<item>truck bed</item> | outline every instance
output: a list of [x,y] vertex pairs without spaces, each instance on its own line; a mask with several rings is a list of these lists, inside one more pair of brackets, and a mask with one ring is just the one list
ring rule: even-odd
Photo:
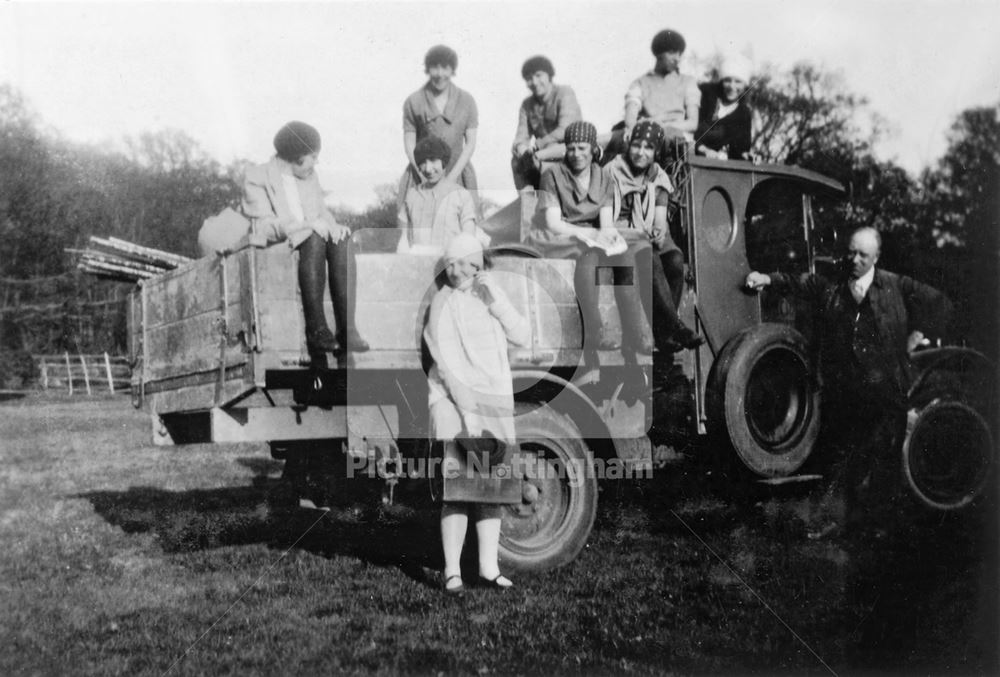
[[[297,281],[295,254],[286,244],[265,247],[250,246],[224,255],[203,258],[142,283],[130,298],[130,352],[134,365],[132,383],[135,402],[155,415],[225,407],[260,390],[282,373],[308,370],[311,365],[305,345],[303,317]],[[338,368],[356,370],[422,370],[421,336],[428,307],[436,289],[434,279],[436,256],[388,253],[358,253],[357,262],[356,326],[371,346],[370,352],[353,354],[338,364]],[[580,361],[582,337],[580,318],[573,290],[573,261],[502,255],[494,259],[494,274],[514,305],[530,320],[531,346],[510,351],[513,369],[575,367]],[[620,322],[614,306],[613,288],[609,284],[601,289],[601,307],[607,333],[620,340]],[[601,364],[614,365],[624,362],[620,351],[604,351]],[[335,326],[328,294],[325,307],[330,327]],[[646,365],[651,358],[639,356]]]

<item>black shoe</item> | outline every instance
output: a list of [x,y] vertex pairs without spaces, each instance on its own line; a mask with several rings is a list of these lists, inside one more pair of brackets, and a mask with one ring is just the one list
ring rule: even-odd
[[683,346],[670,339],[666,339],[661,341],[657,346],[657,352],[665,354],[674,354],[686,350]]
[[340,341],[341,346],[346,346],[346,350],[353,352],[366,352],[370,350],[370,345],[360,335],[355,328],[347,329],[346,335]]
[[307,348],[310,353],[331,353],[336,352],[339,348],[338,344],[333,334],[328,328],[325,327],[307,334]]
[[672,342],[680,346],[684,349],[695,349],[704,343],[704,338],[685,326],[681,326],[676,330],[671,338]]
[[512,581],[502,574],[498,574],[495,578],[490,579],[480,576],[478,580],[478,587],[486,588],[503,591],[513,588],[513,584]]
[[[465,593],[465,588],[460,575],[454,575],[446,578],[442,585],[442,590],[446,595],[454,597],[462,597]],[[459,583],[457,586],[452,587],[448,587],[448,583],[454,579],[458,579]]]

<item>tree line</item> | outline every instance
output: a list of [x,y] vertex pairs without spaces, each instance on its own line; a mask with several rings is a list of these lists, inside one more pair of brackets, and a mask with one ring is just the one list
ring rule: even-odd
[[[86,316],[87,306],[125,297],[119,285],[76,274],[70,249],[83,247],[90,235],[111,236],[189,256],[196,256],[195,232],[206,217],[238,203],[244,160],[225,165],[208,156],[188,134],[175,130],[151,131],[125,141],[124,150],[114,151],[68,141],[46,127],[15,87],[0,85],[0,354],[15,350],[125,353],[124,304],[113,318],[101,317],[102,330],[87,332],[81,321],[67,322],[57,315]],[[761,121],[753,152],[761,161],[793,164],[831,176],[850,188],[850,200],[820,206],[823,213],[842,232],[863,225],[876,226],[884,235],[882,266],[913,276],[946,290],[957,306],[954,340],[967,341],[995,356],[997,324],[998,190],[1000,183],[1000,120],[997,105],[961,111],[951,126],[945,154],[915,177],[893,162],[879,159],[873,150],[887,126],[839,76],[803,62],[785,70],[768,69],[754,83],[749,95]],[[353,227],[392,227],[395,223],[395,189],[382,186],[376,204],[360,213],[337,209],[337,217]],[[24,322],[45,323],[39,308],[53,308],[47,332]]]

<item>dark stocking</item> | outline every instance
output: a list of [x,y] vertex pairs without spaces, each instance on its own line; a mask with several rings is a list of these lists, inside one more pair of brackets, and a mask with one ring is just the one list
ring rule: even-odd
[[[622,327],[623,342],[629,349],[648,354],[652,349],[652,341],[644,331],[644,304],[649,302],[642,297],[647,295],[648,282],[650,277],[649,269],[651,257],[648,243],[644,246],[631,244],[629,250],[614,259],[616,265],[614,269],[615,295]],[[652,321],[652,316],[647,310],[646,319]]]
[[[333,340],[326,321],[323,307],[326,272],[325,244],[322,238],[314,233],[299,247],[298,278],[303,307],[307,342],[312,350],[312,344],[317,342],[317,338],[324,334],[329,335],[329,342]],[[330,349],[326,346],[317,346],[323,349]]]
[[368,351],[369,346],[360,336],[355,327],[355,307],[356,273],[355,257],[351,240],[348,238],[338,243],[327,242],[326,251],[332,302],[336,324],[336,336],[341,348],[346,348],[356,352]]
[[590,360],[596,355],[596,351],[600,348],[602,336],[602,324],[599,309],[599,287],[597,283],[597,265],[601,258],[597,250],[590,249],[577,258],[574,279],[574,284],[583,323],[583,341],[585,354]]

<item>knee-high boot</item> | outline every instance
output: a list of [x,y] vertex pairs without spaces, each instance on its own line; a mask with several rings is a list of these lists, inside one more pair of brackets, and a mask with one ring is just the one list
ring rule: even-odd
[[329,280],[333,307],[336,324],[336,337],[341,349],[356,352],[366,352],[371,346],[360,336],[355,327],[354,321],[356,278],[355,258],[351,242],[348,238],[338,243],[327,242]]
[[[657,344],[661,349],[673,352],[682,348],[692,349],[702,344],[705,340],[681,322],[677,312],[677,305],[683,285],[683,260],[679,261],[680,273],[678,277],[676,265],[678,261],[672,258],[668,259],[670,273],[664,269],[664,262],[662,258],[654,254],[652,258],[652,284],[654,308],[654,314],[657,318],[655,328]],[[668,275],[675,279],[668,283]]]
[[658,257],[667,282],[669,285],[675,311],[680,307],[681,297],[683,293],[684,283],[684,268],[683,255],[680,251],[672,250]]
[[661,348],[670,338],[678,328],[680,324],[675,305],[672,290],[665,275],[659,256],[653,253],[651,257],[649,271],[650,275],[649,288],[649,299],[653,317],[652,325],[654,333],[654,339]]
[[326,322],[323,305],[326,276],[325,242],[319,235],[313,234],[299,247],[298,278],[304,314],[307,349],[311,355],[336,351],[336,341]]

